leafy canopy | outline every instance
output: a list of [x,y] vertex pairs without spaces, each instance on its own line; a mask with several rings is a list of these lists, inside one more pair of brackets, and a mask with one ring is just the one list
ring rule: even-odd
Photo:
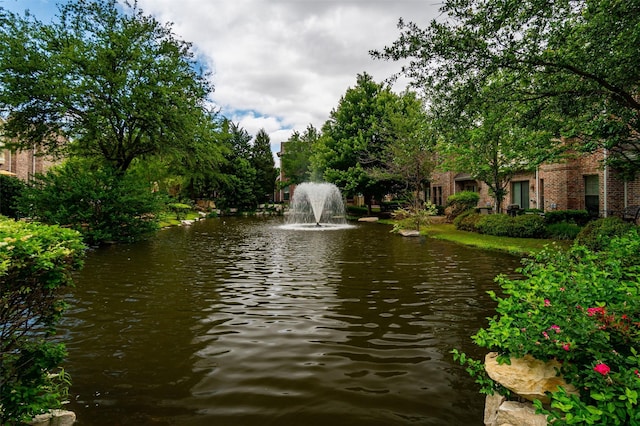
[[446,170],[470,173],[472,177],[485,183],[496,200],[496,208],[498,212],[508,192],[507,187],[512,177],[519,172],[533,169],[544,160],[555,156],[556,146],[548,131],[532,129],[529,114],[521,104],[507,100],[507,93],[514,85],[510,75],[501,75],[494,80],[487,82],[485,86],[479,87],[466,104],[464,113],[455,116],[437,101],[435,109],[440,111],[435,125],[442,132],[438,147],[441,158],[441,167]]
[[123,174],[107,166],[102,166],[86,160],[72,159],[42,175],[36,175],[18,199],[18,206],[23,215],[47,224],[68,226],[81,232],[86,242],[93,245],[110,241],[129,242],[142,238],[148,233],[157,229],[156,217],[162,207],[163,200],[158,192],[152,192],[150,184],[141,179],[132,169]]
[[446,0],[441,8],[442,15],[423,29],[415,23],[399,21],[400,36],[392,45],[372,53],[375,58],[396,60],[409,59],[409,64],[401,70],[432,99],[445,99],[450,112],[459,113],[465,111],[470,97],[501,73],[510,73],[515,84],[500,95],[504,100],[516,103],[530,114],[533,128],[552,132],[554,137],[570,137],[577,141],[577,147],[590,151],[602,147],[610,149],[610,160],[617,166],[631,172],[640,168],[640,101],[637,96],[640,77],[640,1],[580,0]]
[[301,134],[295,130],[290,138],[284,143],[284,147],[281,156],[281,167],[288,183],[293,184],[299,184],[311,180],[312,171],[311,164],[311,158],[313,151],[313,147],[320,135],[317,129],[309,124],[305,131]]
[[197,131],[206,98],[212,89],[202,73],[198,72],[190,44],[176,38],[169,25],[162,25],[139,9],[135,3],[122,9],[115,0],[74,0],[59,7],[59,21],[46,25],[29,16],[21,17],[0,8],[0,109],[7,120],[3,128],[5,135],[13,139],[13,148],[40,147],[50,153],[71,153],[79,156],[100,158],[119,171],[125,171],[136,158],[181,150]]
[[386,162],[387,148],[395,137],[393,127],[389,125],[389,120],[402,104],[398,100],[399,96],[391,91],[390,87],[375,82],[370,75],[365,73],[357,76],[357,86],[348,89],[341,99],[337,108],[332,111],[330,117],[322,127],[322,135],[314,146],[314,153],[311,160],[313,169],[325,180],[334,183],[349,194],[363,193],[366,198],[383,195],[392,192],[397,182],[372,173],[384,166]]

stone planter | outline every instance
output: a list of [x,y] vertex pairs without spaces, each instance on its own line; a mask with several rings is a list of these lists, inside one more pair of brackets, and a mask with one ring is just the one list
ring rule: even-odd
[[[485,355],[485,369],[490,378],[527,401],[539,400],[545,404],[550,402],[547,393],[557,391],[560,385],[569,393],[578,394],[577,389],[565,381],[559,374],[561,364],[555,360],[544,362],[527,355],[521,358],[511,358],[511,364],[498,364],[497,359],[498,354],[494,352]],[[484,423],[488,426],[510,425],[515,426],[541,426],[547,424],[546,416],[536,414],[533,405],[529,402],[506,401],[504,397],[496,395],[486,397]]]

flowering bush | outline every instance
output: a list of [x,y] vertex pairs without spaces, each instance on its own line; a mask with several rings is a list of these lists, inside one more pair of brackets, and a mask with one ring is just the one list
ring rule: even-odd
[[556,359],[562,363],[561,374],[580,391],[579,395],[569,395],[562,389],[550,395],[552,404],[545,406],[536,400],[537,411],[546,414],[553,425],[576,424],[640,424],[640,408],[638,402],[640,387],[640,357],[638,353],[640,338],[640,238],[636,229],[622,237],[614,238],[605,250],[597,253],[576,245],[566,252],[547,249],[534,258],[525,261],[520,271],[526,279],[513,280],[503,276],[497,277],[506,297],[490,294],[498,302],[497,315],[490,320],[488,327],[479,331],[473,338],[478,345],[501,353],[500,360],[507,362],[510,357],[520,357],[529,354],[540,360]]
[[23,424],[35,415],[61,406],[68,396],[69,376],[60,368],[66,353],[64,345],[53,337],[66,305],[62,297],[67,288],[72,285],[72,272],[81,268],[85,248],[78,233],[68,229],[0,218],[0,425]]

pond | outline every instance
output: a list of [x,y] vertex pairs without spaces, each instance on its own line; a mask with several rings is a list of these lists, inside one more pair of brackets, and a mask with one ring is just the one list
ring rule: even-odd
[[316,232],[282,229],[282,218],[219,218],[161,231],[151,241],[108,247],[91,251],[69,297],[70,307],[59,330],[70,352],[65,366],[73,379],[69,409],[76,412],[79,425],[351,425],[482,425],[484,399],[471,378],[451,358],[450,349],[457,348],[479,357],[484,354],[468,338],[493,315],[495,306],[485,291],[497,289],[493,279],[499,273],[511,274],[519,265],[519,258],[424,238],[403,238],[390,233],[389,226],[361,223],[349,229]]

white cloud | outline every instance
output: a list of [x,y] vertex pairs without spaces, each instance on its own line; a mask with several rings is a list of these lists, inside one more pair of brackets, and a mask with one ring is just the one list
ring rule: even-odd
[[[214,87],[213,100],[224,115],[239,123],[253,136],[262,127],[268,132],[274,145],[287,138],[293,130],[303,131],[310,124],[320,128],[347,89],[355,85],[357,73],[367,72],[380,82],[400,70],[400,64],[373,60],[368,52],[391,44],[399,35],[396,25],[400,17],[424,26],[438,15],[438,0],[139,0],[138,4],[146,14],[152,14],[162,23],[171,22],[178,38],[193,43],[193,47],[203,62],[211,67]],[[56,12],[55,3],[63,0],[0,0],[0,5],[21,12],[28,8],[41,19],[49,20]]]
[[355,85],[357,73],[367,72],[380,82],[400,69],[400,64],[372,60],[368,52],[391,44],[399,35],[396,25],[400,17],[425,25],[438,14],[438,4],[422,0],[184,0],[138,0],[139,6],[147,13],[153,14],[162,22],[173,22],[174,30],[179,37],[194,44],[194,48],[212,65],[212,78],[215,88],[213,99],[222,109],[222,114],[238,122],[253,136],[262,127],[268,132],[273,142],[287,139],[292,130],[304,131],[309,123],[320,128],[347,89]]

